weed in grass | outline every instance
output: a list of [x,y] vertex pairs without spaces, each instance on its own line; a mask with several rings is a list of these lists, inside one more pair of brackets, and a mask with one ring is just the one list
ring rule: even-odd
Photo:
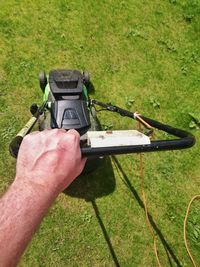
[[177,2],[177,0],[169,0],[169,3],[174,4],[178,3]]
[[147,40],[147,37],[143,30],[143,26],[140,24],[136,24],[138,25],[134,25],[136,26],[128,30],[128,32],[126,34],[126,38],[135,38],[139,37],[139,38]]
[[189,124],[189,128],[192,129],[199,129],[199,127],[197,123],[193,120],[191,120]]
[[30,59],[22,59],[24,60],[20,61],[19,68],[21,71],[25,70],[29,70],[30,71],[32,69],[33,65]]
[[175,221],[176,217],[175,213],[176,214],[174,211],[173,209],[173,211],[169,210],[168,209],[167,216],[170,220],[171,221]]
[[59,0],[58,3],[58,7],[60,12],[63,13],[64,13],[65,16],[67,11],[68,12],[72,10],[72,2],[67,0]]
[[191,120],[189,124],[189,128],[192,129],[199,129],[200,127],[200,116],[190,112],[188,113],[191,118]]
[[186,76],[188,72],[188,67],[186,65],[182,65],[181,68],[181,70],[182,74]]
[[188,0],[188,2],[187,0],[183,6],[183,17],[186,22],[190,23],[196,18],[200,15],[200,8],[199,1],[197,0]]
[[164,47],[165,47],[168,52],[177,52],[177,46],[172,40],[166,39],[160,39],[156,42]]
[[194,19],[194,15],[190,14],[184,14],[183,17],[186,22],[190,22],[191,24],[193,17]]
[[149,101],[153,108],[160,108],[160,103],[155,97],[151,97],[150,96]]
[[113,124],[109,122],[105,123],[106,122],[102,123],[102,127],[105,131],[110,130],[113,128]]
[[135,101],[134,99],[128,96],[126,96],[125,99],[125,104],[128,109],[132,107],[132,106]]
[[198,63],[198,59],[199,57],[198,52],[197,50],[190,52],[192,51],[185,50],[182,57],[181,58],[181,70],[184,75],[187,75],[189,71],[192,67],[193,66]]
[[92,215],[86,211],[81,215],[82,220],[85,222],[90,223],[92,218]]
[[109,73],[114,74],[118,72],[119,70],[119,65],[113,64],[111,63],[107,63],[106,66],[105,71]]

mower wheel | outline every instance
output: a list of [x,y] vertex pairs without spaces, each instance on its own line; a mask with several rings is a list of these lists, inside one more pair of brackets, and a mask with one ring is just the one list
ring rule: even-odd
[[90,80],[90,75],[88,71],[84,71],[83,74],[83,80],[86,85]]
[[39,74],[39,81],[40,87],[44,93],[45,88],[47,84],[47,80],[46,73],[43,71],[42,70]]
[[30,108],[30,111],[33,116],[38,110],[38,107],[36,103],[33,103]]

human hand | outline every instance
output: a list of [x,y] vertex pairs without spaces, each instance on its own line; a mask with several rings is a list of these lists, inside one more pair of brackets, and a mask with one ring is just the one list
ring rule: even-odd
[[77,131],[73,130],[67,132],[63,129],[55,129],[51,130],[46,130],[39,132],[33,132],[25,137],[21,145],[18,155],[15,180],[24,179],[24,181],[29,181],[41,185],[57,194],[64,190],[82,171],[85,165],[86,159],[81,157],[80,144],[80,137]]

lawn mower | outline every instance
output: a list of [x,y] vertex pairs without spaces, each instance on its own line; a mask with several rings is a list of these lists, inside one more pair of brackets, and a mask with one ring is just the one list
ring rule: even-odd
[[[182,149],[190,147],[194,145],[195,139],[193,135],[187,132],[170,126],[143,116],[136,112],[134,113],[109,103],[104,103],[94,99],[90,99],[88,91],[90,83],[89,73],[86,71],[83,73],[77,70],[69,70],[58,69],[50,71],[47,76],[44,71],[39,74],[39,79],[40,87],[43,93],[43,103],[39,108],[35,103],[29,108],[33,116],[15,137],[10,144],[9,149],[12,156],[17,157],[21,142],[26,134],[30,133],[37,121],[40,131],[47,129],[62,128],[66,130],[72,129],[76,129],[79,133],[81,137],[80,142],[81,151],[83,156],[97,158],[110,155],[158,151],[167,150]],[[122,116],[139,121],[146,129],[145,133],[135,130],[120,130],[116,131],[112,130],[102,131],[101,126],[97,117],[97,112],[102,110],[116,113]],[[158,129],[176,137],[175,139],[157,140],[152,140],[151,138],[154,129]]]

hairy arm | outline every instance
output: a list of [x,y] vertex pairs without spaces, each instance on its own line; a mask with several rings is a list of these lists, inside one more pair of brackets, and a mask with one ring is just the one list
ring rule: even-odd
[[18,156],[16,172],[16,176],[14,181],[5,194],[0,200],[0,267],[16,266],[21,256],[46,213],[57,196],[61,192],[79,175],[83,168],[86,160],[82,159],[79,144],[80,137],[76,131],[71,130],[67,133],[62,130],[52,130],[28,135],[23,141]]

